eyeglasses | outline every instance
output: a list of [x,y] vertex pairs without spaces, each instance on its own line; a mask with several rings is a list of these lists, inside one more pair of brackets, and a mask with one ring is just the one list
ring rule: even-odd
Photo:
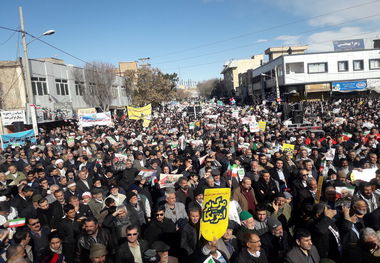
[[137,236],[139,234],[137,233],[128,233],[127,236]]
[[32,224],[29,225],[34,226],[41,223],[38,221]]
[[164,213],[157,213],[156,216],[164,216]]

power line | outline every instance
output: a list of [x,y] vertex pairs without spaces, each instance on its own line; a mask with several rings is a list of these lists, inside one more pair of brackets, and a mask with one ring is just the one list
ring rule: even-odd
[[0,46],[2,46],[6,44],[17,32],[15,30],[6,40],[1,43],[0,42]]
[[[216,54],[228,51],[246,47],[251,47],[256,45],[260,45],[256,41],[255,43],[247,44],[229,48],[217,51],[206,53],[199,55],[172,60],[162,62],[154,63],[156,65],[169,64],[174,63],[180,61],[192,59],[207,56]],[[380,13],[378,13],[373,15],[359,18],[357,19],[346,22],[341,23],[331,26],[324,27],[295,33],[295,34],[300,35],[308,33],[320,31],[322,29],[332,28],[346,24],[350,24],[350,23],[359,21],[378,16],[380,15]],[[277,40],[275,39],[270,39],[273,40]]]
[[[207,65],[211,64],[215,64],[220,63],[218,64],[225,62],[225,60],[221,61],[221,60],[217,61],[213,61],[215,62],[197,64],[192,65],[188,66],[181,66],[181,70],[183,68],[190,68],[194,67]],[[357,37],[365,35],[372,34],[378,32],[380,32],[380,29],[378,30],[365,33],[358,34],[347,36],[346,37],[348,38]],[[305,43],[304,45],[308,45],[325,43],[333,41],[335,39],[331,39],[327,40],[314,42]],[[171,67],[173,68],[166,69],[166,71],[173,70],[177,69],[175,67]],[[363,38],[366,39],[372,39],[370,38]]]
[[220,40],[209,43],[204,44],[190,48],[185,49],[171,52],[164,54],[156,56],[152,56],[151,58],[156,58],[168,56],[189,51],[194,50],[201,48],[206,47],[225,42],[232,40],[238,39],[243,37],[265,32],[295,24],[318,18],[340,12],[348,10],[375,3],[379,3],[380,1],[378,0],[374,0],[376,1],[371,1],[339,9],[319,15],[303,19],[297,20],[283,24],[280,24],[263,29],[239,35],[225,39]]

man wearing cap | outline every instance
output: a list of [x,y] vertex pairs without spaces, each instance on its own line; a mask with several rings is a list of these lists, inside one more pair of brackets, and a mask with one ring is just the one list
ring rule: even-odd
[[111,193],[107,198],[109,197],[115,200],[116,207],[117,206],[122,205],[124,202],[126,198],[127,197],[123,194],[119,193],[119,190],[117,186],[113,184],[109,186],[110,193]]
[[65,192],[65,199],[68,200],[69,200],[69,198],[73,196],[77,196],[78,198],[82,196],[81,195],[79,191],[77,189],[76,182],[74,181],[69,181],[67,184],[67,190]]
[[198,187],[193,191],[194,193],[194,201],[190,202],[188,206],[188,208],[191,207],[197,207],[201,212],[202,210],[202,206],[204,199],[204,189],[202,187]]
[[244,245],[244,236],[247,232],[250,233],[257,233],[257,231],[255,228],[255,221],[252,214],[247,211],[242,211],[239,216],[240,218],[241,224],[238,228],[236,234],[236,236],[240,242]]
[[106,246],[102,245],[104,244],[94,243],[90,249],[90,253],[89,258],[90,256],[91,263],[112,263],[111,259],[108,258],[107,255],[108,254]]
[[261,236],[261,240],[262,246],[266,253],[268,258],[268,263],[276,263],[281,261],[286,254],[291,248],[291,241],[290,236],[287,231],[284,230],[282,225],[280,221],[276,218],[270,217],[267,222],[269,231]]
[[158,263],[178,263],[178,259],[175,257],[169,256],[169,254],[170,246],[169,246],[165,243],[161,241],[155,241],[152,245],[152,249],[153,249],[157,252],[159,256],[159,260]]

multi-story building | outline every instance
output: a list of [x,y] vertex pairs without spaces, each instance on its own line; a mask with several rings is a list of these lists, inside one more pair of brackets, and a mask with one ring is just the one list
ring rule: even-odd
[[[92,105],[86,97],[86,85],[94,85],[85,80],[84,69],[65,64],[63,60],[52,58],[47,59],[29,59],[31,75],[33,99],[37,112],[37,118],[39,123],[68,118],[73,118],[75,111],[82,108],[97,107],[98,105]],[[26,90],[23,71],[23,67],[21,61],[2,61],[0,64],[0,90],[2,94],[1,105],[1,110],[20,109],[25,109],[27,100],[26,97]],[[130,101],[130,97],[128,96],[123,77],[115,76],[114,82],[109,91],[112,95],[110,109],[117,108],[129,105]]]
[[221,73],[224,75],[224,86],[227,91],[233,91],[236,97],[241,97],[242,93],[245,93],[239,87],[239,74],[247,72],[247,70],[256,68],[262,65],[263,61],[263,55],[256,55],[248,59],[231,60],[224,64],[224,68]]
[[285,48],[273,48],[267,49],[266,53],[269,57],[269,61],[265,64],[255,69],[250,71],[248,78],[249,86],[251,87],[253,96],[262,99],[273,100],[279,97],[285,99],[294,101],[306,99],[323,99],[327,97],[350,93],[351,94],[364,94],[375,91],[380,92],[380,49],[371,49],[353,50],[307,53],[303,53],[306,47],[288,47],[284,53]]

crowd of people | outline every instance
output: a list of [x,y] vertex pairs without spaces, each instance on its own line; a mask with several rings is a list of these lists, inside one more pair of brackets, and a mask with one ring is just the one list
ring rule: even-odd
[[[191,111],[186,103],[170,104],[154,108],[149,127],[141,120],[129,120],[127,116],[114,116],[114,127],[98,126],[80,129],[74,122],[65,126],[40,131],[36,143],[2,149],[0,155],[0,262],[72,263],[141,263],[150,262],[171,263],[178,262],[257,263],[380,262],[380,162],[379,124],[380,106],[378,99],[360,98],[303,103],[304,119],[311,126],[305,128],[289,125],[276,102],[245,106],[222,106],[210,102],[201,104],[202,112]],[[227,228],[223,236],[210,241],[203,238],[200,229],[205,189],[229,188],[231,192]],[[163,187],[158,180],[166,174],[182,175],[172,187]],[[249,123],[243,123],[243,119],[250,116],[266,123],[266,128],[254,131]],[[351,180],[352,172],[374,171],[372,180]],[[284,151],[284,144],[294,145],[294,151]]]

